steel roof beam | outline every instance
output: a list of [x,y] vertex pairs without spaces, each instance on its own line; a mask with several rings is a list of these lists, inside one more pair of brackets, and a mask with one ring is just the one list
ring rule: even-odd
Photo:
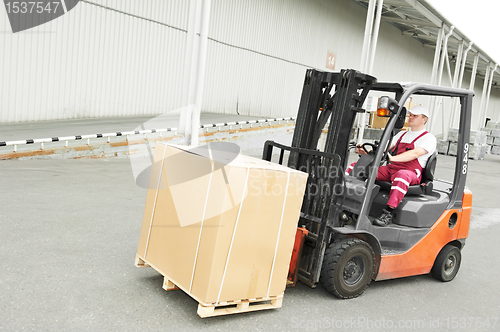
[[433,27],[437,28],[441,27],[431,22],[420,21],[414,20],[405,19],[388,17],[383,15],[382,20],[383,21],[389,21],[389,22],[405,24],[410,25],[414,25],[424,27]]
[[430,11],[426,8],[417,0],[405,0],[403,1],[409,4],[409,5],[421,13],[428,19],[438,27],[442,26],[443,22],[436,16]]
[[[384,0],[384,5],[398,6],[401,7],[410,7],[412,6],[405,3],[400,0]],[[357,0],[359,1],[368,4],[369,2],[369,0]]]

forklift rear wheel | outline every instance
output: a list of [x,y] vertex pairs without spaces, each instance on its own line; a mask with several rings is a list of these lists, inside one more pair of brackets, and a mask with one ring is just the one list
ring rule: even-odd
[[441,251],[438,255],[431,271],[432,276],[437,279],[441,281],[446,282],[453,280],[458,272],[460,266],[461,260],[461,254],[460,249],[452,245],[447,244]]
[[372,279],[374,269],[375,257],[372,249],[366,242],[354,237],[344,237],[331,244],[325,251],[322,270],[320,277],[320,281],[323,287],[331,294],[342,299],[347,299],[356,297],[362,294]]

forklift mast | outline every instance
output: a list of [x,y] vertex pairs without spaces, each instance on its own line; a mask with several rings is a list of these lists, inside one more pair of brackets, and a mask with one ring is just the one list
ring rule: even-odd
[[[362,106],[371,87],[377,81],[374,77],[363,74],[355,70],[343,70],[339,73],[324,72],[309,69],[306,74],[291,148],[271,141],[265,143],[263,159],[271,160],[273,147],[281,149],[279,164],[283,164],[284,150],[289,151],[288,162],[288,167],[304,171],[310,174],[302,207],[299,227],[304,227],[309,231],[305,239],[302,258],[297,272],[299,280],[313,288],[319,279],[324,252],[330,241],[331,234],[328,225],[330,220],[337,220],[339,212],[336,208],[336,199],[341,196],[342,184],[349,153],[349,142],[356,114],[363,111]],[[325,146],[322,152],[318,148],[318,144],[322,131],[329,120],[329,124]]]

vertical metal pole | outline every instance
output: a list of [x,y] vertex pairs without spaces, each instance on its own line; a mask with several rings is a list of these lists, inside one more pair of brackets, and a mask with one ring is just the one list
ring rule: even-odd
[[498,64],[495,64],[495,67],[491,70],[490,74],[490,78],[488,88],[488,90],[486,98],[486,103],[483,116],[483,122],[481,123],[479,123],[479,129],[484,126],[485,120],[486,116],[487,118],[487,113],[489,105],[490,95],[492,86],[492,82],[494,74],[498,66]]
[[448,53],[447,50],[447,46],[449,37],[452,35],[454,28],[454,26],[451,26],[450,30],[446,36],[445,36],[443,44],[443,49],[440,61],[439,67],[438,80],[437,85],[441,85],[443,70],[445,58],[446,58]]
[[480,106],[479,119],[477,127],[481,128],[481,122],[483,118],[484,108],[485,110],[485,104],[488,86],[488,82],[491,69],[491,63],[489,63],[487,67],[484,80],[482,93]]
[[458,79],[459,79],[459,75],[461,64],[462,57],[463,53],[463,41],[462,41],[459,46],[457,54],[453,78],[452,87],[457,87]]
[[[467,60],[467,56],[469,51],[471,50],[473,43],[474,42],[470,42],[467,48],[463,52],[462,60],[458,81],[456,87],[461,89],[463,81],[463,77]],[[458,102],[455,97],[453,104],[453,111],[452,118],[450,123],[450,127],[455,127],[455,123],[460,109]]]
[[[457,98],[454,98],[452,102],[452,106],[450,110],[449,118],[449,122],[445,124],[445,115],[443,110],[443,121],[442,125],[443,139],[446,140],[448,139],[449,128],[453,126],[454,115],[456,106]],[[457,87],[459,77],[459,73],[461,68],[461,61],[463,52],[463,48],[464,42],[462,41],[459,46],[456,59],[452,84],[451,84],[453,88]]]
[[460,88],[461,88],[463,81],[463,77],[465,69],[467,58],[468,53],[471,49],[473,44],[473,42],[470,42],[469,45],[465,51],[463,52],[462,63],[459,76],[457,87]]
[[447,69],[448,77],[451,86],[453,83],[453,79],[451,71],[450,61],[449,60],[448,52],[446,49],[446,54],[445,61]]
[[[188,94],[188,98],[187,107],[185,111],[185,129],[184,144],[189,145],[192,139],[192,126],[193,108],[194,108],[198,77],[199,77],[199,72],[198,63],[200,38],[197,35],[197,31],[199,31],[200,27],[202,0],[191,0],[194,14],[194,21],[190,22],[193,33],[192,50],[190,61],[190,70]],[[178,129],[182,131],[182,128]]]
[[375,5],[375,0],[370,0],[367,13],[367,17],[365,27],[365,31],[362,51],[362,55],[360,67],[360,71],[363,72],[366,70],[366,66],[369,49],[370,37],[372,30]]
[[437,40],[436,45],[434,59],[432,71],[430,84],[435,84],[440,57],[442,44],[444,33],[444,27],[442,26],[439,31]]
[[369,55],[369,64],[367,70],[367,74],[372,75],[373,71],[374,62],[376,51],[378,40],[379,31],[384,0],[378,0],[376,16],[373,35],[371,45],[371,49]]
[[179,126],[178,126],[180,134],[186,134],[186,119],[188,115],[189,103],[189,98],[191,78],[192,73],[195,69],[193,65],[193,60],[195,41],[196,41],[195,36],[196,17],[197,7],[197,0],[190,0],[189,6],[188,27],[186,44],[185,49],[184,67],[183,74],[183,103],[186,102],[187,103],[187,107],[181,110],[180,117]]
[[[443,69],[444,65],[445,57],[447,57],[447,46],[449,37],[453,34],[454,26],[451,26],[450,30],[446,36],[444,37],[443,48],[440,60],[439,68],[438,73],[438,78],[437,85],[441,85],[442,79]],[[434,126],[437,117],[435,116],[436,110],[437,97],[436,99],[435,97],[431,105],[431,111],[430,109],[431,117],[431,122],[428,130],[431,131]]]
[[474,91],[476,75],[477,75],[477,71],[479,58],[479,51],[475,56],[474,63],[472,71],[470,84],[469,89],[470,90]]
[[206,58],[208,39],[208,33],[210,14],[211,0],[203,0],[200,36],[200,42],[198,62],[198,72],[196,93],[195,100],[195,107],[192,116],[192,131],[191,146],[198,146],[199,140],[200,119],[204,85]]
[[[367,17],[365,27],[365,31],[363,44],[362,55],[360,66],[360,71],[364,73],[367,69],[369,61],[370,44],[370,40],[372,37],[373,22],[374,18],[375,4],[375,0],[370,0],[367,13]],[[364,112],[359,116],[358,129],[358,144],[361,144],[363,139],[366,120],[366,113]]]

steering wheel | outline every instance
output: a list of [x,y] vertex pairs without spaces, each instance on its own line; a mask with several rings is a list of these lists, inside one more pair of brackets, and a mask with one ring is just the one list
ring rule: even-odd
[[[366,142],[368,143],[363,143],[361,147],[362,147],[364,151],[368,154],[373,154],[377,148],[378,147],[374,144],[370,143]],[[369,146],[373,149],[370,150],[369,152],[366,147]]]

